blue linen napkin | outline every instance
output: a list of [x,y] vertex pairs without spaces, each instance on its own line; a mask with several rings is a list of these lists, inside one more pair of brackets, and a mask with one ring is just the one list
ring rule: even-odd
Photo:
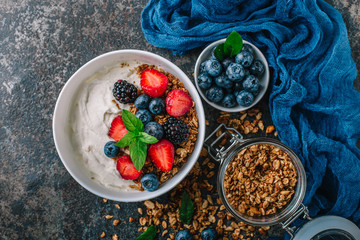
[[353,83],[356,76],[356,68],[352,58],[346,28],[339,12],[322,0],[261,0],[255,1],[235,0],[150,0],[141,16],[143,31],[148,42],[158,47],[171,49],[176,53],[182,53],[225,37],[233,30],[238,31],[244,39],[250,41],[261,49],[268,60],[272,73],[272,87],[269,101],[272,118],[280,139],[295,151],[302,161],[307,173],[307,190],[304,202],[309,208],[311,216],[327,214],[337,215],[351,219],[360,227],[360,152],[355,143],[360,137],[360,94],[354,90]]

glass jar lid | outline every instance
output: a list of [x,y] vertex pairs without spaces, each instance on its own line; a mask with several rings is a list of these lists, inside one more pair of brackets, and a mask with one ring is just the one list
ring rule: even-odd
[[295,234],[293,240],[302,240],[306,239],[313,240],[360,240],[360,230],[354,223],[347,219],[341,217],[335,216],[323,216],[314,219],[308,222],[301,227]]

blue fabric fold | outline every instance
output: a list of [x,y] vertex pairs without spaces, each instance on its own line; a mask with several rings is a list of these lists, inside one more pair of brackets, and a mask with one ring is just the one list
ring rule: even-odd
[[339,12],[323,0],[277,0],[239,1],[227,0],[150,0],[141,16],[143,31],[148,42],[155,46],[170,49],[177,53],[182,53],[225,37],[233,30],[238,31],[244,39],[251,42],[260,48],[267,58],[272,74],[269,104],[272,118],[280,139],[295,151],[305,166],[308,184],[304,204],[308,206],[312,216],[327,214],[343,216],[350,219],[360,226],[360,151],[356,146],[356,142],[360,137],[360,93],[354,90],[353,83],[356,77],[356,67],[351,57],[351,51],[345,25]]

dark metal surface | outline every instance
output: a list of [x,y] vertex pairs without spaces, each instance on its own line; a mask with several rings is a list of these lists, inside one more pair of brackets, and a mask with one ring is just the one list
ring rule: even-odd
[[[129,216],[138,216],[137,209],[143,203],[119,203],[120,209],[114,207],[115,202],[109,201],[105,204],[101,199],[82,188],[68,173],[62,164],[56,152],[52,136],[52,116],[57,97],[68,78],[81,66],[91,59],[103,53],[119,49],[138,49],[153,52],[167,58],[178,66],[191,78],[196,59],[202,49],[197,49],[182,56],[174,56],[169,50],[156,48],[146,42],[140,27],[140,15],[147,1],[126,0],[122,1],[76,1],[52,0],[46,1],[26,0],[20,1],[0,0],[0,160],[0,239],[97,239],[104,230],[107,234],[107,240],[111,234],[116,233],[123,239],[134,239],[138,234],[137,230],[140,226],[138,222],[128,223]],[[354,59],[360,71],[360,2],[349,0],[328,1],[341,12],[347,26]],[[216,124],[215,117],[218,113],[204,102],[208,116],[215,116],[209,120],[211,130]],[[265,123],[270,123],[266,96],[259,106],[264,113]],[[115,226],[103,217],[107,214],[117,216],[121,221],[121,225]],[[360,82],[358,77],[354,84],[359,90]],[[275,231],[275,235],[282,234]]]

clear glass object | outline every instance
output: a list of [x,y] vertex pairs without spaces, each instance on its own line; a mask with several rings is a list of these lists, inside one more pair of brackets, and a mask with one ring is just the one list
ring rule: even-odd
[[[228,127],[221,123],[206,139],[204,143],[208,150],[209,155],[215,160],[220,162],[217,178],[217,189],[222,202],[228,211],[239,221],[256,226],[269,226],[279,224],[288,232],[292,239],[301,240],[309,239],[310,240],[355,240],[360,239],[360,229],[352,222],[344,218],[336,216],[324,216],[311,219],[308,213],[308,209],[302,202],[304,198],[306,190],[306,174],[303,166],[298,156],[287,146],[278,140],[271,138],[259,138],[245,139],[236,129]],[[287,153],[291,160],[297,173],[297,183],[295,189],[295,193],[290,202],[285,207],[275,214],[263,216],[250,216],[239,212],[233,208],[226,197],[224,186],[225,173],[230,162],[241,150],[256,144],[269,144],[280,148]],[[299,228],[290,225],[299,217],[309,220],[308,222]],[[220,144],[226,136],[229,137],[224,146],[220,146]]]
[[[217,178],[217,189],[220,197],[225,207],[237,220],[256,226],[269,226],[282,223],[291,218],[290,217],[295,215],[299,209],[303,209],[301,213],[308,210],[302,205],[306,190],[306,175],[302,163],[295,153],[287,146],[278,140],[270,138],[263,138],[243,139],[242,135],[232,128],[229,128],[222,124],[205,140],[205,144],[208,148],[208,151],[214,159],[220,162],[220,165]],[[289,204],[285,206],[282,210],[274,214],[263,216],[250,216],[239,212],[233,208],[226,197],[224,186],[224,179],[227,167],[233,158],[243,149],[256,144],[270,144],[280,148],[287,153],[291,160],[297,173],[297,183],[295,188],[295,192]],[[219,148],[216,147],[218,143],[225,135],[229,135],[230,139],[227,146]],[[210,143],[208,143],[216,132],[222,128],[226,129],[222,134]]]

